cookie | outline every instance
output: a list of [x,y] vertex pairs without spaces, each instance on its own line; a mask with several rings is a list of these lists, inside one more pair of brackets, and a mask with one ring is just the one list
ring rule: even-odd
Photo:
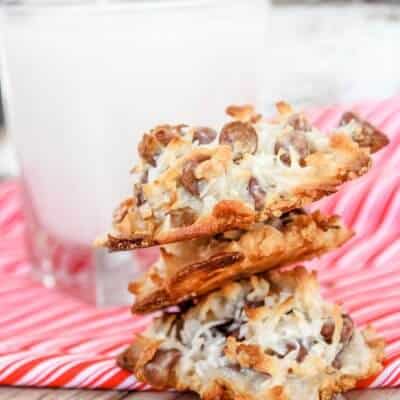
[[132,196],[121,203],[114,215],[113,230],[104,237],[97,240],[96,244],[114,251],[129,250],[211,236],[234,229],[245,229],[253,224],[304,206],[336,191],[340,184],[365,174],[371,166],[371,153],[379,150],[389,142],[386,136],[371,125],[352,113],[346,113],[337,128],[329,135],[325,135],[312,126],[304,115],[296,112],[286,103],[278,103],[279,116],[275,120],[267,121],[256,114],[251,106],[227,108],[228,114],[233,118],[219,130],[208,127],[192,127],[185,125],[167,125],[159,126],[144,135],[138,149],[141,159],[134,171],[137,177]]
[[135,296],[135,303],[132,308],[134,313],[146,313],[184,302],[188,299],[202,295],[220,286],[226,282],[261,272],[318,256],[345,243],[352,235],[352,231],[343,226],[338,217],[327,217],[318,212],[309,214],[302,210],[295,210],[282,215],[280,218],[273,217],[263,223],[255,224],[249,231],[235,230],[226,232],[210,238],[204,238],[162,246],[160,259],[143,278],[130,284],[130,290]]
[[330,400],[335,394],[354,388],[358,380],[372,376],[381,370],[384,344],[370,327],[362,331],[356,328],[350,316],[344,313],[339,306],[327,303],[321,298],[315,274],[300,267],[284,272],[271,272],[244,280],[227,284],[220,289],[200,299],[198,303],[181,312],[163,314],[145,334],[137,336],[133,344],[119,358],[119,364],[134,373],[138,379],[160,390],[171,388],[181,391],[190,390],[199,393],[202,399],[251,400]]

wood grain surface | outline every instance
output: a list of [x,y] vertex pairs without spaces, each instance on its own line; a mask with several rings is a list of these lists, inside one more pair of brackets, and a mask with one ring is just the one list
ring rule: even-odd
[[[134,393],[110,391],[68,390],[44,389],[14,388],[4,387],[0,389],[0,400],[198,400],[197,396],[190,394],[162,393]],[[344,396],[340,396],[335,400],[400,400],[400,389],[393,389],[389,390],[363,391],[354,391]]]

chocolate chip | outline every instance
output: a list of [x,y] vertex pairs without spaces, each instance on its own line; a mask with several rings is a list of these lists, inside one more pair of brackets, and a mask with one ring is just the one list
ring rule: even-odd
[[229,336],[230,331],[232,330],[232,326],[234,322],[234,319],[230,319],[220,325],[214,327],[215,330],[221,333],[225,336]]
[[250,309],[254,309],[256,308],[263,307],[265,304],[264,300],[256,300],[250,301],[252,300],[246,300],[245,303],[246,307]]
[[117,363],[120,367],[129,371],[134,372],[137,364],[140,359],[142,352],[140,346],[130,346],[120,354],[117,358]]
[[297,347],[296,344],[289,342],[286,345],[286,351],[285,356],[291,352],[295,350],[296,350]]
[[233,330],[234,331],[229,332],[229,335],[227,336],[234,337],[237,341],[241,341],[244,339],[241,339],[240,334],[240,327]]
[[346,112],[342,115],[342,116],[339,123],[339,127],[344,126],[352,122],[353,120],[359,123],[360,122],[363,120],[355,113],[350,111]]
[[249,123],[239,121],[235,121],[227,124],[222,128],[219,139],[219,143],[222,145],[228,145],[232,148],[234,155],[234,160],[236,161],[241,159],[246,154],[254,154],[257,150],[258,142],[258,138],[257,133],[253,126]]
[[282,355],[278,353],[274,350],[270,348],[266,348],[268,349],[265,349],[264,353],[270,356],[277,356],[279,358],[283,358],[283,356]]
[[138,183],[134,185],[134,195],[136,199],[136,206],[140,206],[139,207],[145,203],[146,201],[144,195],[143,189],[141,184],[139,183]]
[[236,372],[241,372],[241,368],[240,364],[234,363],[236,364],[229,364],[227,367],[232,370]]
[[332,361],[332,366],[337,369],[341,369],[342,365],[342,363],[340,359],[341,353],[340,351],[336,356],[333,362]]
[[178,305],[181,314],[188,312],[187,311],[198,303],[198,301],[195,297],[194,299],[190,299],[183,302]]
[[213,328],[212,327],[213,330],[222,334],[226,337],[233,337],[237,340],[240,341],[240,326],[241,324],[237,322],[236,323],[234,319],[229,319],[224,323]]
[[296,359],[297,362],[299,363],[303,362],[306,357],[308,354],[308,350],[304,347],[302,343],[299,343],[299,347],[298,352]]
[[293,343],[289,342],[286,345],[286,349],[284,353],[279,353],[276,351],[270,348],[266,349],[265,352],[267,354],[271,356],[275,356],[281,359],[285,357],[291,352],[297,349],[297,345]]
[[180,180],[181,184],[185,187],[186,190],[194,196],[199,196],[200,192],[199,191],[199,182],[195,175],[195,170],[198,165],[203,162],[209,159],[211,157],[204,155],[198,155],[197,157],[187,161],[185,163],[182,170],[182,174]]
[[184,322],[181,316],[177,316],[177,317],[174,322],[175,331],[176,335],[176,339],[180,341],[182,341],[181,332],[184,326]]
[[140,179],[140,183],[144,184],[148,183],[149,176],[149,172],[150,171],[146,170],[142,173],[142,175]]
[[156,158],[160,153],[161,149],[159,143],[153,135],[145,134],[144,135],[138,146],[138,151],[141,157],[148,163],[154,167],[156,166]]
[[349,315],[345,314],[343,316],[342,314],[343,322],[342,331],[341,333],[340,342],[344,344],[348,344],[352,338],[353,335],[354,325],[353,321]]
[[195,211],[191,208],[189,207],[185,207],[180,209],[172,210],[169,213],[170,217],[170,221],[172,228],[176,228],[188,226],[192,225],[196,220],[197,219],[197,215]]
[[154,356],[152,360],[144,366],[143,372],[147,382],[154,386],[156,388],[164,388],[168,386],[173,376],[173,370],[179,360],[181,356],[181,352],[175,349],[168,350],[158,349]]
[[211,143],[216,138],[217,134],[217,133],[214,129],[207,127],[195,127],[194,130],[193,137],[193,141],[197,141],[200,145],[203,145]]
[[276,217],[272,217],[265,221],[265,224],[271,226],[276,229],[280,231],[283,229],[284,225],[284,223],[281,218]]
[[249,181],[248,186],[248,190],[250,194],[253,198],[254,199],[255,209],[258,211],[263,209],[264,208],[266,193],[261,186],[258,181],[255,177],[251,177]]
[[164,324],[168,324],[172,316],[174,316],[174,317],[168,328],[167,332],[167,336],[172,336],[172,332],[175,328],[175,338],[181,341],[181,330],[183,329],[184,323],[183,319],[180,313],[178,307],[176,311],[172,311],[171,309],[164,312],[161,318],[161,319]]
[[293,115],[289,117],[287,123],[291,126],[297,131],[307,132],[312,131],[312,127],[308,120],[307,119],[303,114],[293,114]]
[[371,124],[363,119],[355,113],[351,112],[345,112],[340,121],[339,126],[343,126],[348,124],[353,120],[360,124],[361,128],[361,132],[353,135],[353,140],[358,143],[360,147],[365,147],[369,148],[372,153],[374,153],[387,145],[389,142],[388,138],[379,130]]
[[303,208],[297,208],[282,214],[282,217],[285,218],[286,216],[295,215],[306,215],[307,213],[305,209]]
[[335,325],[333,321],[331,319],[330,321],[326,321],[322,326],[320,332],[321,335],[324,339],[326,343],[331,344],[332,342],[333,335],[335,330]]
[[285,164],[291,166],[290,147],[294,148],[298,154],[300,159],[300,165],[305,166],[305,159],[312,151],[310,144],[307,139],[304,133],[297,131],[288,133],[281,138],[277,140],[275,144],[274,151],[277,156],[280,152],[280,160]]

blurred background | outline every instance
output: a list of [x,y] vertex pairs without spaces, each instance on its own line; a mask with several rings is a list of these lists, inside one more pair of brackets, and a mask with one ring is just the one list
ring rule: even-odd
[[0,52],[2,100],[0,110],[0,178],[21,177],[25,208],[28,219],[28,250],[39,278],[48,286],[59,285],[73,286],[91,302],[108,303],[108,292],[114,293],[114,303],[131,301],[125,289],[127,280],[132,278],[154,258],[154,252],[111,255],[91,249],[92,240],[109,227],[113,207],[131,188],[128,172],[135,162],[137,141],[143,132],[156,124],[166,122],[216,124],[223,120],[223,110],[228,103],[255,103],[264,114],[272,113],[274,101],[283,99],[303,108],[356,102],[369,99],[379,100],[400,94],[400,1],[177,0],[111,1],[16,0],[1,1]]
[[[266,87],[265,109],[271,109],[273,102],[280,98],[284,98],[300,106],[313,106],[356,101],[369,98],[384,98],[400,93],[400,0],[345,0],[339,1],[319,0],[272,0],[267,17],[265,56],[268,62],[265,71]],[[18,169],[13,152],[13,148],[6,134],[3,108],[0,100],[0,176],[13,175],[18,174]],[[102,96],[108,96],[105,91]]]

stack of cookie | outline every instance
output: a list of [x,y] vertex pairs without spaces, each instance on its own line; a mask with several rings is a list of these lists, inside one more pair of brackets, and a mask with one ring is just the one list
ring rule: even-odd
[[130,290],[135,296],[134,313],[162,311],[148,331],[136,337],[132,345],[119,359],[120,365],[132,371],[138,379],[158,389],[174,388],[181,391],[194,390],[204,399],[265,399],[327,400],[337,393],[353,388],[359,379],[368,377],[380,370],[384,344],[370,328],[360,331],[338,305],[329,304],[321,298],[316,275],[301,267],[282,268],[313,258],[340,246],[352,237],[353,232],[344,226],[339,217],[304,211],[303,207],[336,191],[341,184],[366,173],[371,165],[371,155],[389,143],[385,135],[353,113],[346,113],[330,135],[323,134],[310,124],[304,114],[294,112],[287,103],[277,103],[278,115],[274,120],[264,120],[251,106],[229,107],[227,113],[232,119],[218,131],[209,127],[192,127],[185,125],[162,125],[145,134],[139,145],[140,163],[133,171],[138,177],[132,197],[124,200],[114,215],[113,231],[97,242],[114,252],[159,245],[161,253],[159,260],[141,280],[130,284]]

